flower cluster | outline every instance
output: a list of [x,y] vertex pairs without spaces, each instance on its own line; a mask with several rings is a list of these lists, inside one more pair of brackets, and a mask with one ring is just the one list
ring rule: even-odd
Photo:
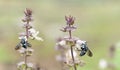
[[70,16],[69,17],[65,16],[66,24],[67,22],[66,26],[61,29],[60,30],[64,32],[74,31],[77,27],[75,26],[73,26],[75,19],[74,17]]
[[32,55],[32,54],[34,50],[31,48],[32,46],[28,41],[29,38],[33,39],[34,41],[34,39],[42,41],[44,40],[42,38],[38,36],[39,32],[40,31],[36,31],[32,26],[32,25],[29,23],[33,21],[32,16],[32,11],[30,9],[26,8],[26,10],[24,12],[25,16],[24,19],[21,20],[25,23],[23,23],[23,28],[25,28],[25,32],[21,32],[18,38],[20,39],[20,41],[15,48],[15,50],[16,50],[22,55],[20,56],[24,56],[24,61],[23,61],[17,64],[19,65],[17,66],[19,70],[25,70],[29,69],[32,70],[33,66],[33,64],[31,63],[27,63],[27,57]]
[[27,66],[27,68],[29,70],[33,70],[33,64],[31,63],[27,63],[27,65],[25,64],[25,62],[19,62],[17,65],[18,70],[24,70],[26,67]]
[[62,52],[63,53],[61,58],[60,54],[57,58],[57,60],[64,62],[65,64],[71,67],[75,67],[73,68],[76,70],[76,66],[78,65],[83,66],[85,63],[81,60],[80,60],[79,56],[83,56],[87,53],[88,56],[92,57],[92,53],[88,47],[87,44],[87,42],[79,39],[80,38],[74,37],[72,37],[72,33],[71,32],[77,28],[77,27],[73,25],[74,23],[75,18],[71,16],[67,17],[66,15],[65,17],[67,25],[61,29],[61,31],[66,32],[70,33],[69,34],[69,36],[61,38],[56,44],[56,50],[58,50]]

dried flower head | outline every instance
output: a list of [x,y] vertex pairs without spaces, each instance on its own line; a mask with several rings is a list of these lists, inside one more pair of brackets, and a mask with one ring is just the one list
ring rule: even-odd
[[65,19],[67,23],[67,25],[73,25],[75,20],[75,17],[74,17],[70,15],[71,16],[65,16]]
[[27,8],[26,9],[24,12],[25,15],[30,17],[31,15],[32,17],[32,10]]
[[74,17],[70,16],[66,17],[68,16],[65,16],[66,23],[67,25],[63,27],[61,28],[63,29],[59,29],[64,32],[74,31],[77,27],[75,26],[73,26],[75,19]]
[[25,16],[24,19],[21,20],[24,22],[28,22],[33,20],[32,17],[32,11],[30,9],[26,8],[24,12]]

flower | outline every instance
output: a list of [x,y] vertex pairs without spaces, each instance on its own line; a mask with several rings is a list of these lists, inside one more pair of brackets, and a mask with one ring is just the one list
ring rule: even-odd
[[31,63],[27,63],[27,67],[32,68],[33,68],[33,64]]
[[101,69],[105,69],[108,65],[107,61],[105,59],[101,59],[99,62],[99,66]]
[[[65,56],[66,59],[65,62],[68,66],[73,66],[74,65],[72,57],[71,50],[70,49],[66,51]],[[79,63],[79,59],[76,51],[74,49],[73,52],[73,57],[74,55],[75,64],[78,64]]]
[[30,48],[27,48],[26,51],[26,55],[28,56],[32,55],[32,53],[34,50]]
[[31,16],[32,15],[32,11],[30,9],[26,8],[26,11],[25,9],[24,13],[26,16]]
[[19,53],[23,55],[25,52],[26,51],[24,47],[23,49],[22,46],[18,51]]
[[32,21],[33,20],[31,16],[32,16],[32,11],[30,9],[26,8],[24,12],[25,15],[24,19],[21,20],[24,22]]
[[57,62],[58,61],[64,62],[65,60],[65,56],[63,55],[57,55],[56,58]]
[[34,39],[42,41],[44,40],[40,37],[38,37],[39,31],[37,31],[33,28],[32,28],[28,30],[29,32],[31,40],[32,39]]
[[75,26],[70,26],[72,27],[68,26],[64,26],[66,27],[62,27],[62,29],[59,29],[64,32],[75,31],[76,28],[77,30],[77,27]]
[[26,52],[27,57],[28,56],[32,55],[32,53],[34,50],[30,48],[29,48],[26,49],[22,47],[18,50],[17,50],[21,55],[22,57]]
[[25,66],[25,62],[23,60],[21,63],[20,61],[17,65],[17,68],[21,68],[24,64]]
[[67,23],[67,25],[73,25],[74,23],[75,18],[71,16],[67,16],[69,17],[65,16],[65,19]]
[[85,44],[86,42],[87,41],[77,40],[76,43],[79,44]]
[[20,61],[17,65],[17,68],[20,69],[25,69],[23,68],[27,66],[27,68],[33,68],[33,64],[31,63],[24,64],[26,63],[23,61],[21,63]]
[[[72,59],[72,56],[70,48],[68,51],[67,49],[66,55],[67,60],[68,59]],[[75,59],[77,57],[77,53],[74,49],[73,51],[73,55]]]
[[64,40],[60,41],[58,44],[61,46],[65,46],[66,45],[66,41]]
[[29,24],[25,23],[24,22],[22,27],[25,28],[27,27],[28,29],[32,28],[32,25],[29,21]]

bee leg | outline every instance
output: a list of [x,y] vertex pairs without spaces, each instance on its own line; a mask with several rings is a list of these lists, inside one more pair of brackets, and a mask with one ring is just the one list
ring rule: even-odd
[[16,50],[20,49],[21,45],[19,44],[15,47],[15,51]]
[[31,44],[27,42],[27,46],[29,47],[33,47],[32,46]]

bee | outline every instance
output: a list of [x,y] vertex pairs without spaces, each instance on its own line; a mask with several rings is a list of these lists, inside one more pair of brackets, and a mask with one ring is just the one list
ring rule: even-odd
[[21,39],[20,43],[15,47],[16,50],[20,49],[22,47],[26,49],[28,48],[26,47],[30,47],[33,46],[29,43],[27,43],[29,42],[24,39]]
[[88,48],[86,43],[82,43],[81,45],[81,49],[80,56],[83,56],[87,53],[88,56],[91,57],[93,56],[93,54],[89,48]]

